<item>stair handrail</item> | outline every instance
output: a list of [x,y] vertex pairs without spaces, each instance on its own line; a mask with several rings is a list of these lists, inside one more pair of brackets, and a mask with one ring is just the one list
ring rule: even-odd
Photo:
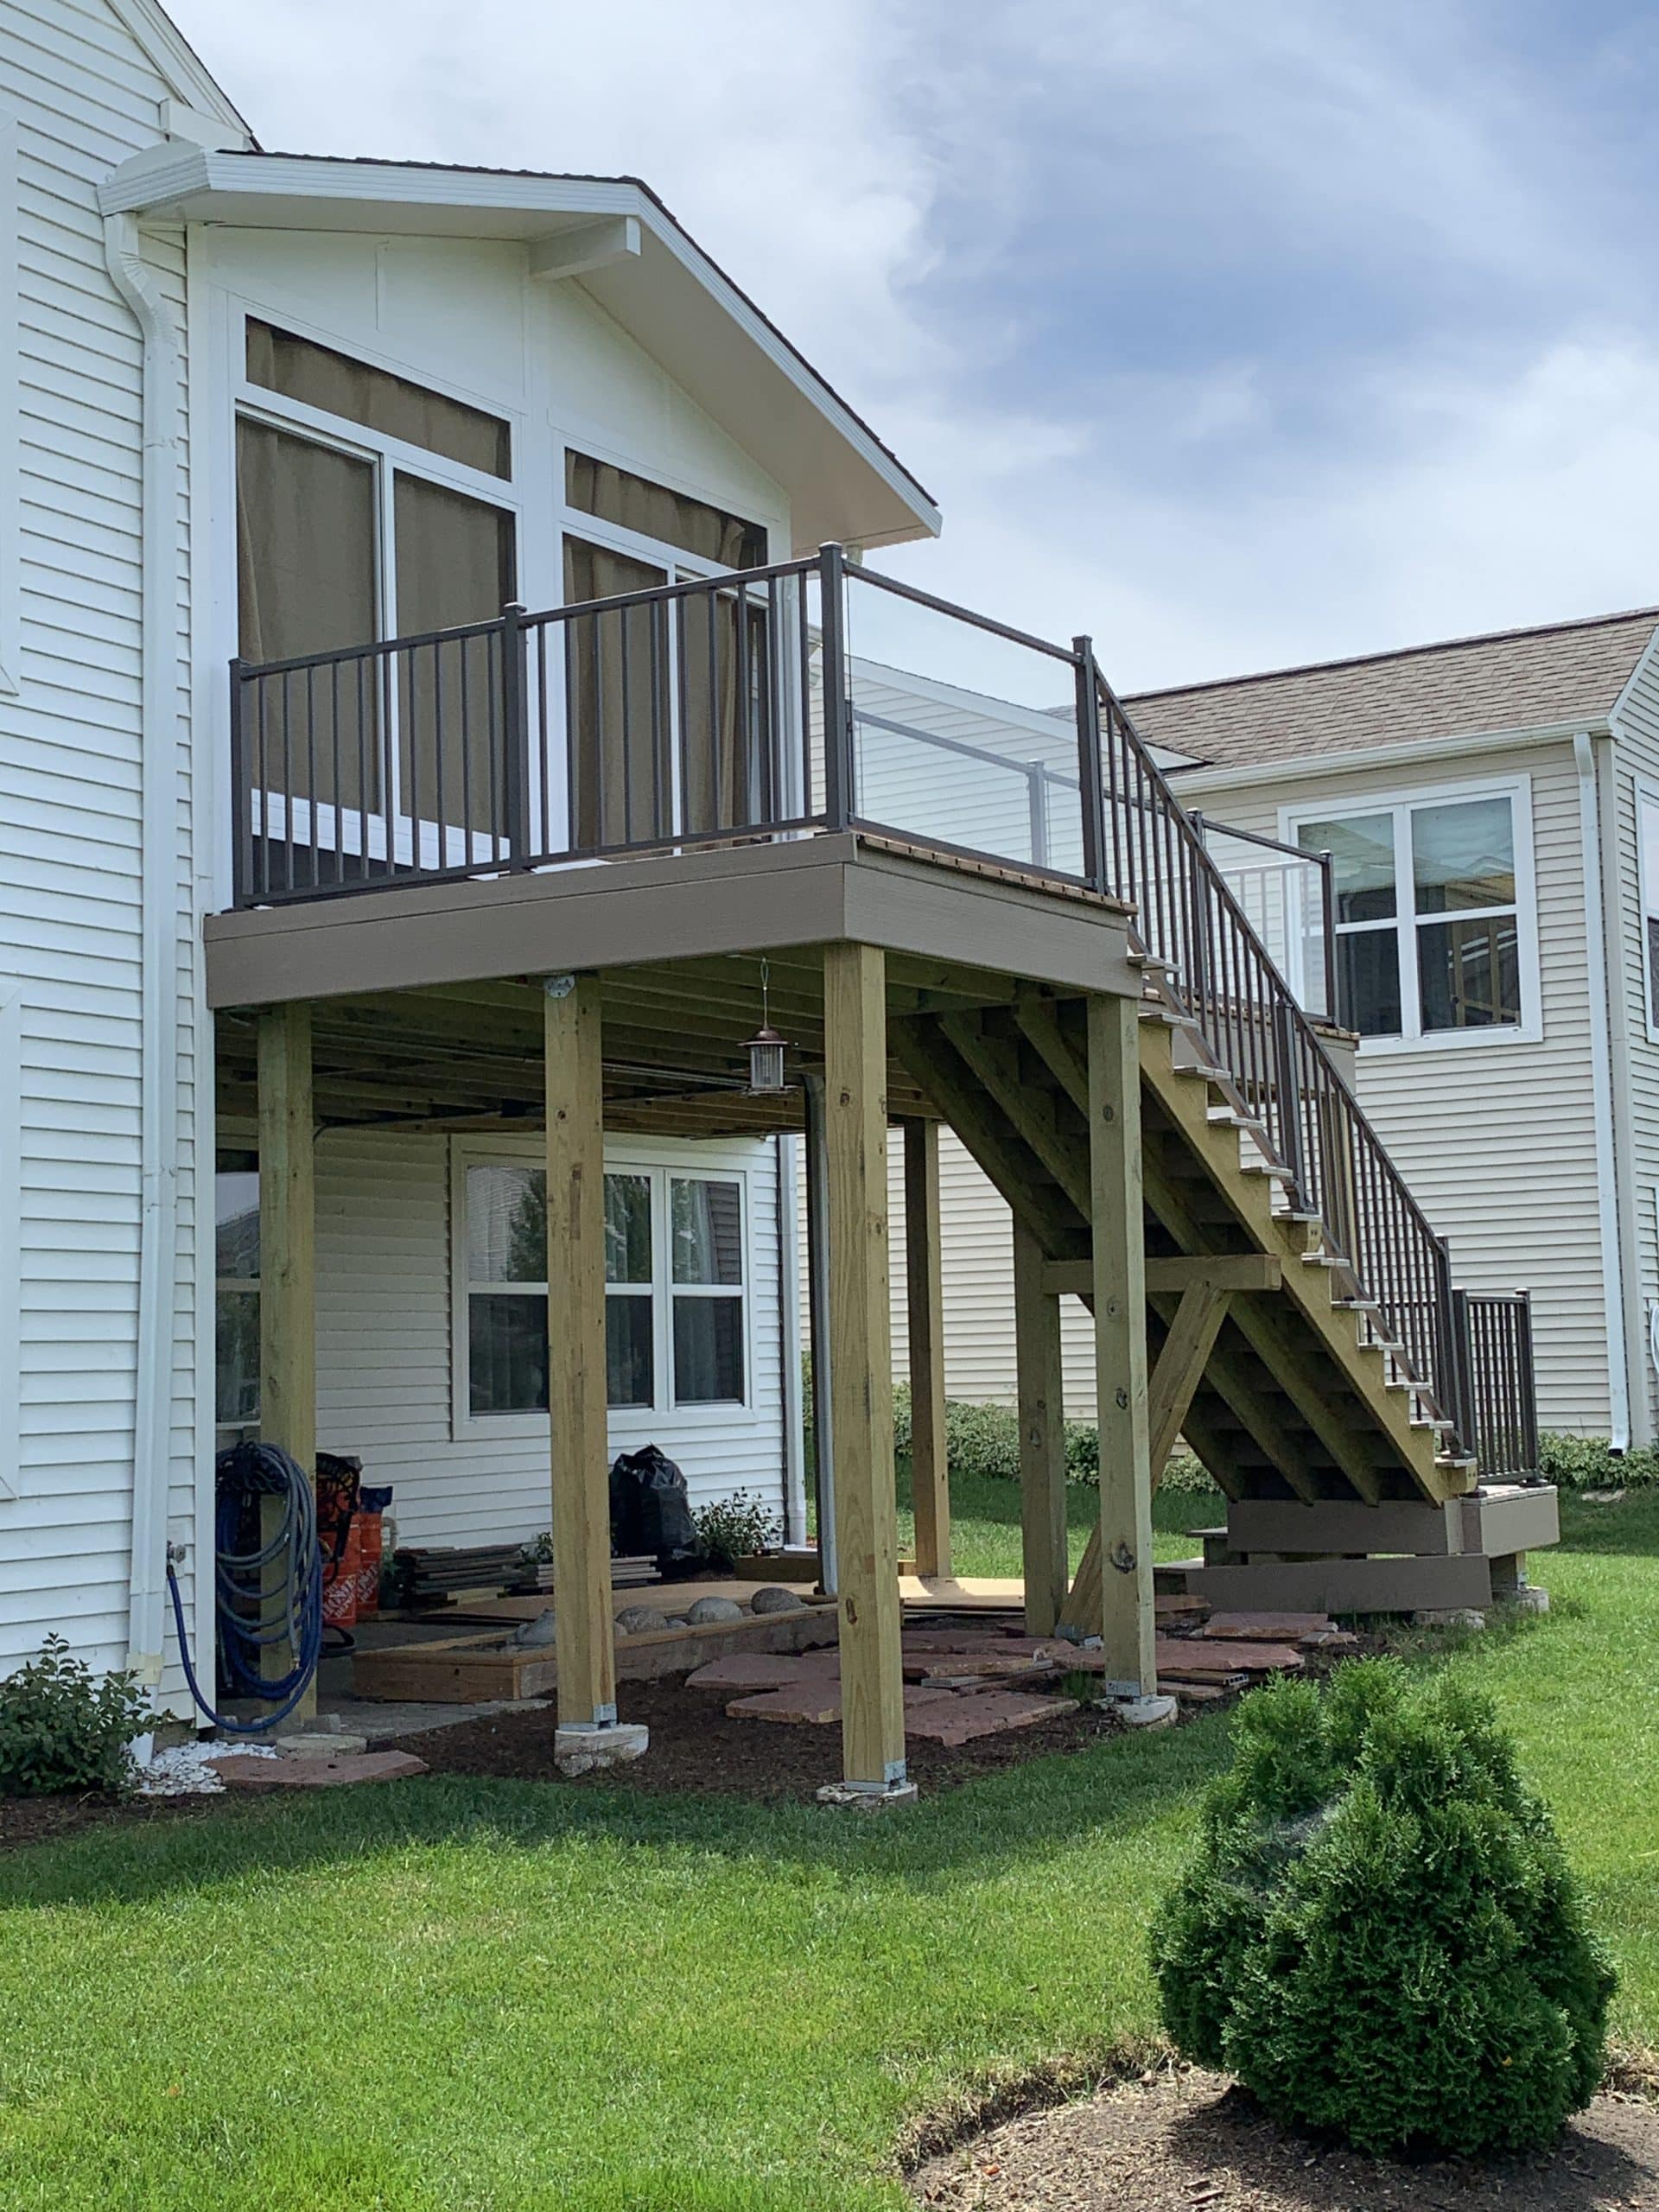
[[1198,1033],[1236,1108],[1253,1124],[1264,1151],[1286,1176],[1295,1209],[1315,1216],[1357,1300],[1375,1305],[1409,1376],[1441,1419],[1459,1412],[1458,1333],[1448,1244],[1434,1230],[1185,811],[1133,720],[1100,670],[1090,640],[1080,638],[1078,695],[1085,753],[1091,753],[1083,709],[1086,691],[1099,729],[1100,790],[1092,823],[1085,820],[1085,849],[1094,884],[1134,907],[1131,935],[1137,950],[1158,967],[1158,988]]

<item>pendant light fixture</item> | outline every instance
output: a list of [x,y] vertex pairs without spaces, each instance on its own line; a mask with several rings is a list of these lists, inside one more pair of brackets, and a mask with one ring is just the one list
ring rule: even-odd
[[770,1026],[768,1000],[769,967],[764,957],[761,962],[762,1027],[746,1046],[749,1061],[749,1093],[757,1096],[776,1096],[785,1090],[785,1039]]

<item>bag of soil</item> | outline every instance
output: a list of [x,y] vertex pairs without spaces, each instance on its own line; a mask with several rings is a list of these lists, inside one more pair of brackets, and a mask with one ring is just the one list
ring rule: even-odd
[[654,1444],[618,1457],[610,1472],[613,1552],[621,1555],[654,1554],[659,1572],[666,1580],[686,1576],[698,1570],[702,1554],[689,1503],[686,1481],[681,1469]]

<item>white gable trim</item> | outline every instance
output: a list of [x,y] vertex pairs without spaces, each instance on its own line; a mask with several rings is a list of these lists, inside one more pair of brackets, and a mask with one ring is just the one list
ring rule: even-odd
[[252,136],[245,121],[170,18],[154,0],[107,0],[111,13],[122,22],[160,73],[188,105],[220,118],[249,142]]

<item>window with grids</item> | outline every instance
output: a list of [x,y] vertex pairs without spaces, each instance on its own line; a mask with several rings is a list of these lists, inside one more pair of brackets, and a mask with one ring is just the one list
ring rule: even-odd
[[[626,1167],[605,1177],[607,1402],[613,1408],[651,1410],[744,1402],[747,1395],[746,1236],[743,1186],[741,1179]],[[506,1163],[479,1163],[465,1171],[467,1409],[474,1417],[546,1411],[548,1406],[545,1176],[540,1169]]]
[[1377,805],[1298,821],[1295,837],[1303,850],[1332,854],[1336,898],[1338,1019],[1363,1037],[1412,1039],[1523,1027],[1533,1014],[1523,962],[1516,798],[1508,791]]

